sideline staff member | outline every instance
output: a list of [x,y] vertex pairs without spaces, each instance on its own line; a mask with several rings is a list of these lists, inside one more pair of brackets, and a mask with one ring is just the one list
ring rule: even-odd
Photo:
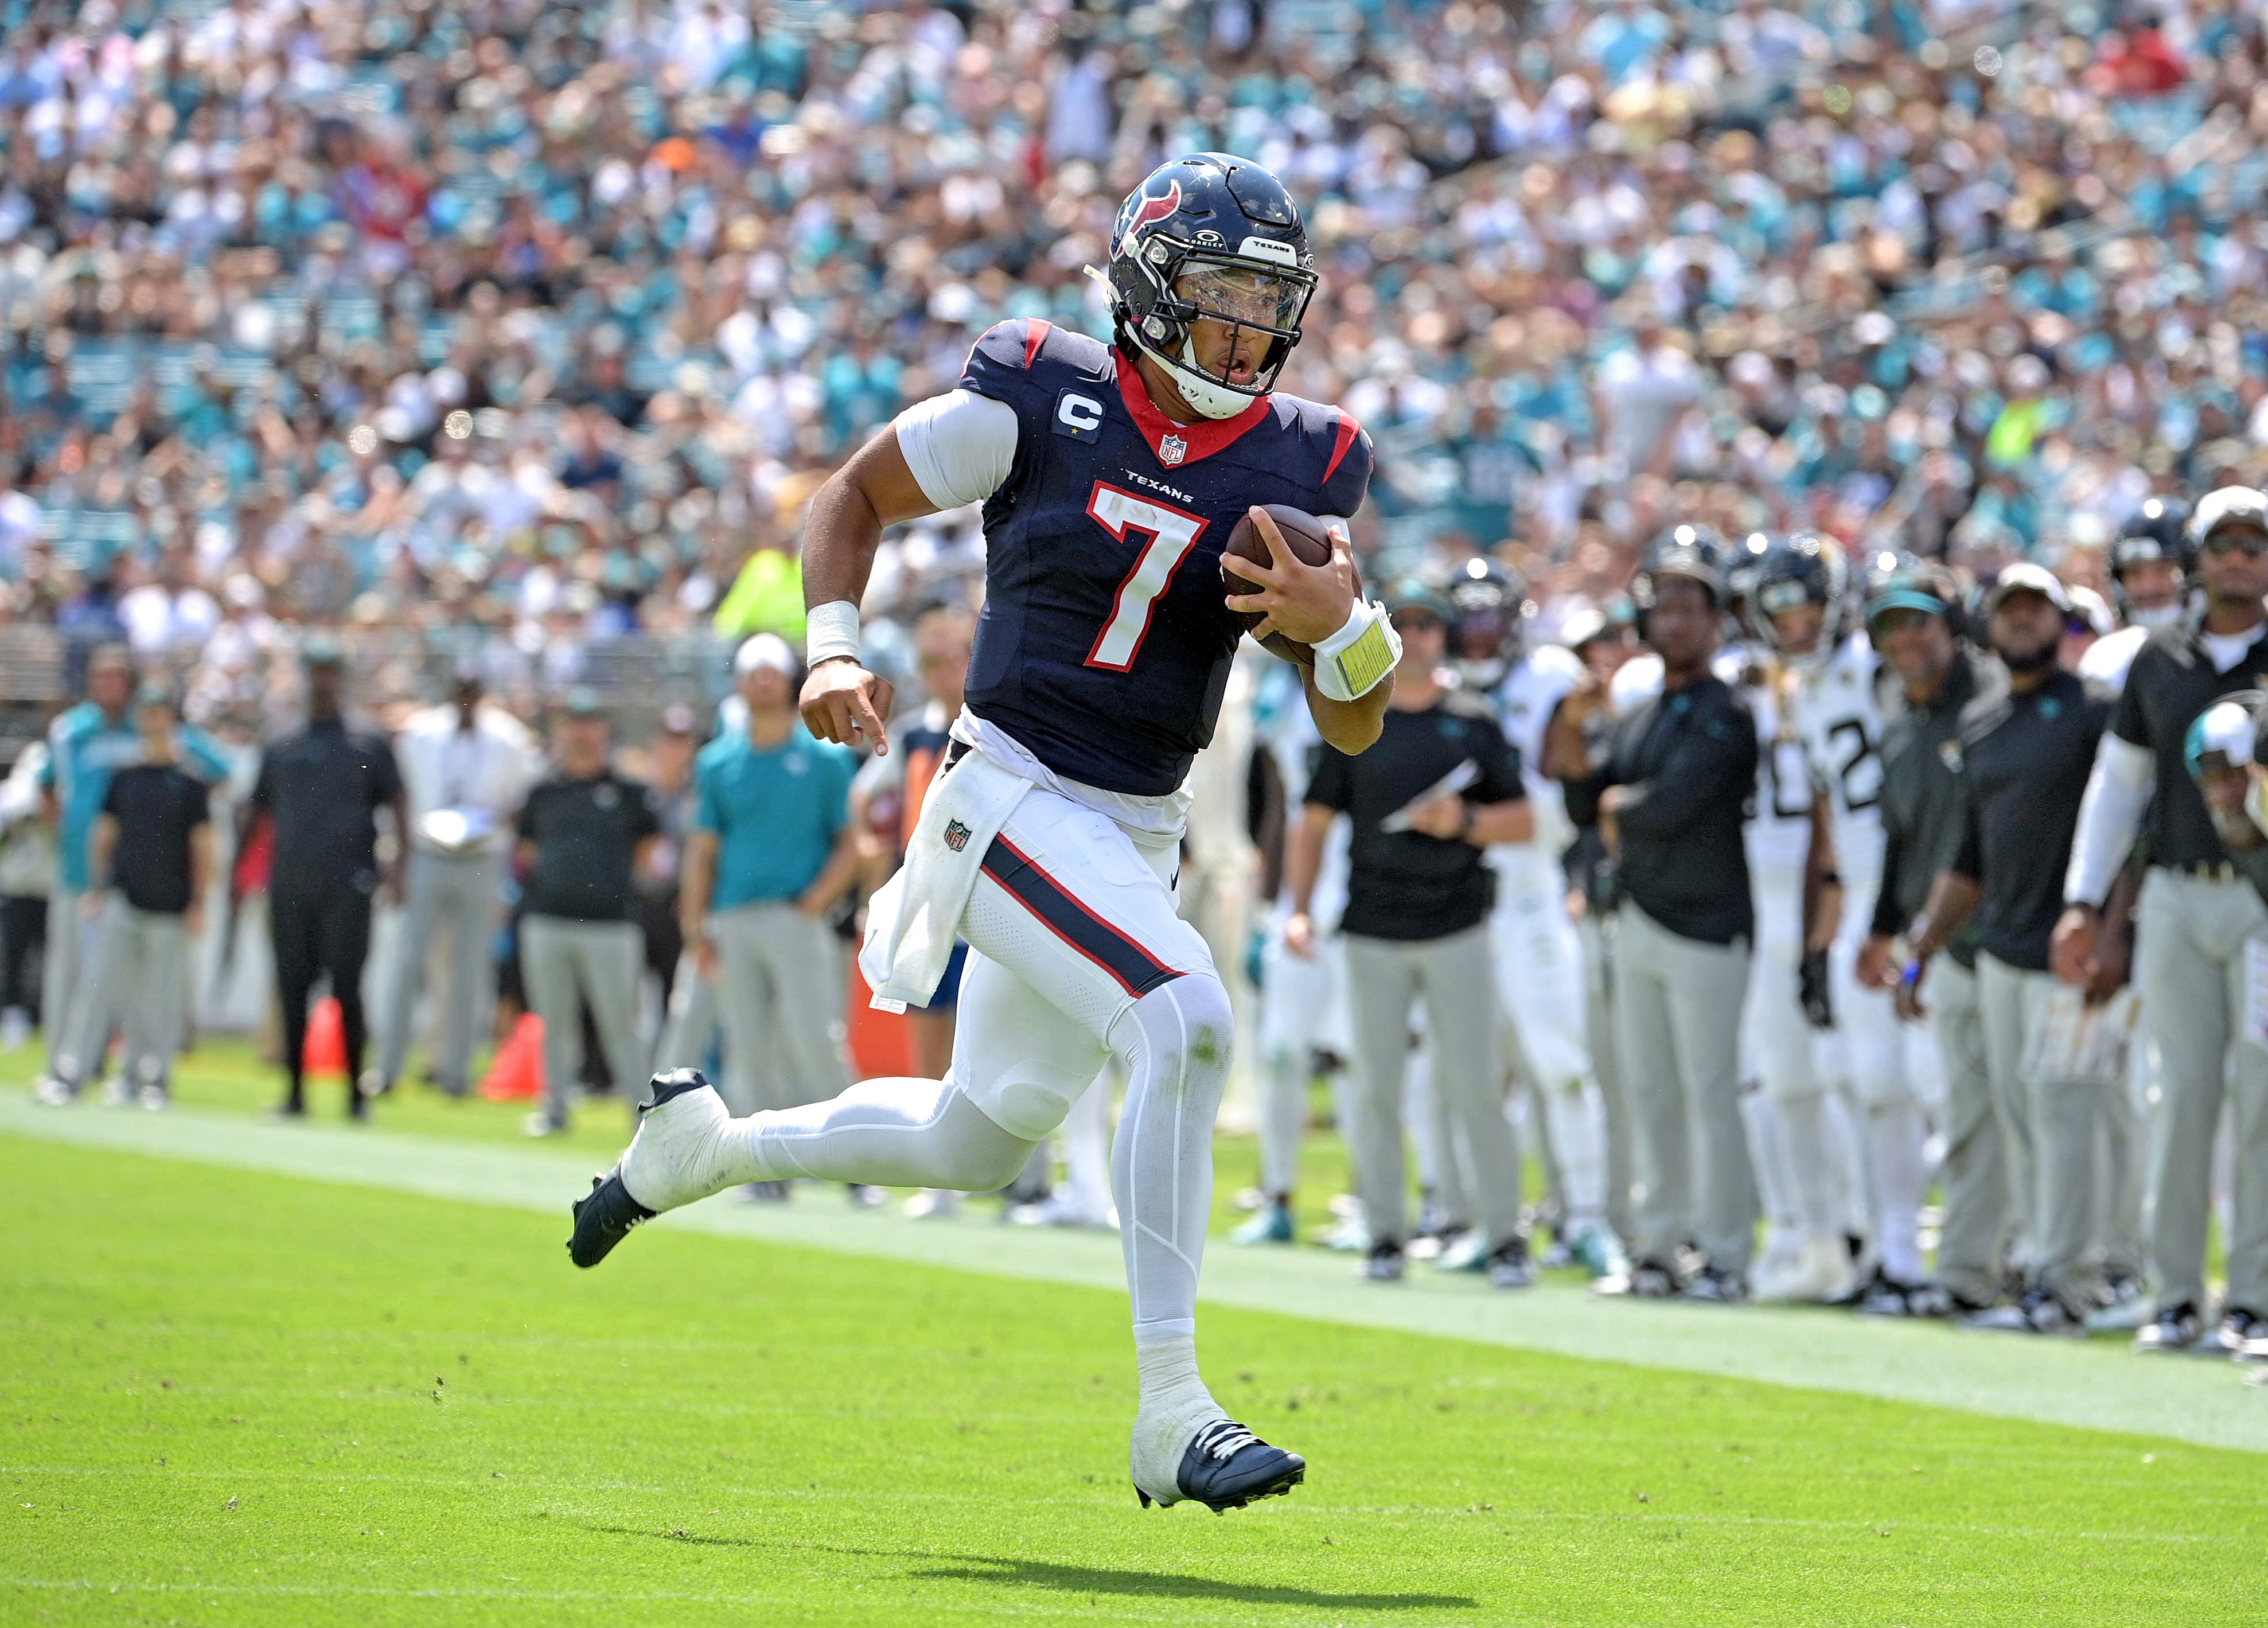
[[[1934,879],[1957,852],[1962,835],[1962,711],[1980,696],[2006,696],[2007,677],[1995,659],[1968,650],[1954,622],[1957,590],[1941,567],[1908,556],[1874,585],[1866,610],[1873,645],[1900,681],[1904,704],[1885,718],[1881,808],[1886,839],[1881,880],[1856,976],[1868,988],[1895,991],[1899,983],[1893,943],[1926,908]],[[1954,935],[1932,972],[1927,1017],[1941,1055],[1947,1082],[1947,1121],[1941,1168],[1945,1195],[1936,1271],[1947,1308],[1969,1313],[1986,1309],[2000,1298],[2001,1259],[2012,1215],[1999,1125],[1992,1094],[1977,989],[1974,926]]]
[[239,814],[239,851],[258,814],[272,813],[276,836],[269,887],[269,917],[282,1020],[288,1094],[278,1111],[288,1117],[305,1114],[303,1057],[310,992],[325,974],[340,1007],[348,1067],[350,1114],[360,1119],[376,1076],[364,1077],[367,1029],[362,988],[375,891],[395,887],[395,875],[381,873],[376,858],[374,813],[391,807],[398,842],[408,829],[402,786],[390,745],[380,734],[349,730],[342,718],[343,658],[336,644],[311,638],[303,652],[309,692],[309,722],[302,731],[275,741],[266,749],[251,796]]
[[[2136,1335],[2137,1351],[2228,1352],[2268,1331],[2268,1050],[2241,1041],[2247,941],[2268,930],[2268,910],[2231,863],[2190,770],[2186,753],[2191,724],[2223,694],[2253,685],[2268,667],[2268,494],[2227,486],[2201,500],[2190,523],[2206,600],[2205,615],[2157,630],[2137,654],[2086,792],[2052,951],[2058,976],[2085,989],[2096,976],[2095,944],[2102,903],[2139,829],[2146,836],[2149,865],[2136,920],[2139,983],[2159,1058],[2160,1100],[2153,1114],[2146,1228],[2156,1316]],[[2219,1328],[2207,1327],[2204,1270],[2213,1145],[2225,1091],[2233,1098],[2236,1169],[2227,1259],[2228,1300]]]
[[210,870],[211,847],[207,785],[184,769],[177,740],[179,712],[166,692],[146,688],[135,711],[143,758],[111,776],[90,840],[88,911],[99,910],[83,1000],[75,1003],[79,1026],[74,1045],[63,1055],[63,1077],[76,1087],[100,1065],[104,1043],[114,1022],[124,1030],[125,1042],[121,1092],[135,1090],[144,1108],[162,1109],[167,1105],[170,1064],[181,1039],[188,939],[200,931],[202,897]]
[[[814,740],[799,720],[794,683],[798,663],[784,640],[766,632],[746,640],[735,655],[734,670],[747,720],[710,743],[697,756],[697,824],[688,842],[681,903],[682,928],[704,975],[714,982],[725,1034],[725,1094],[736,1113],[789,1108],[836,1095],[849,1085],[842,1044],[845,998],[843,947],[823,917],[855,879],[858,858],[847,802],[856,760],[847,748]],[[784,1183],[763,1196],[784,1197]]]
[[560,726],[559,769],[532,788],[518,819],[519,851],[527,867],[519,939],[523,983],[543,1031],[544,1107],[531,1115],[525,1128],[531,1136],[552,1135],[568,1128],[570,1088],[582,1072],[582,1003],[589,1004],[613,1079],[627,1101],[644,1100],[639,1085],[644,1057],[636,1020],[644,955],[644,934],[631,917],[634,873],[662,829],[648,787],[611,769],[609,719],[594,694],[580,688],[571,695]]
[[2082,1078],[2038,1077],[2024,1065],[2045,1023],[2056,987],[2048,957],[2080,799],[2110,710],[2110,700],[2057,665],[2071,602],[2059,581],[2040,566],[2021,562],[2000,572],[1989,598],[1989,644],[2008,669],[2008,693],[1977,698],[1964,711],[1962,843],[1913,927],[1906,1004],[1927,961],[1975,911],[1978,992],[1992,1096],[1999,1110],[2006,1170],[2028,1250],[2026,1292],[2018,1305],[1984,1313],[1976,1325],[2042,1334],[2081,1332],[2101,1286],[2101,1274],[2088,1263],[2100,1084]]
[[[1623,899],[1615,930],[1614,987],[1619,1061],[1631,1103],[1643,1187],[1631,1289],[1638,1294],[1731,1302],[1745,1300],[1757,1204],[1738,1096],[1740,1021],[1749,976],[1754,918],[1742,825],[1760,752],[1754,719],[1736,694],[1711,672],[1724,605],[1723,549],[1712,531],[1680,525],[1653,543],[1631,586],[1646,640],[1662,660],[1663,689],[1615,723],[1604,758],[1594,762],[1582,728],[1602,698],[1595,688],[1571,694],[1551,726],[1550,762],[1567,784],[1569,814],[1580,826],[1595,819],[1617,868]],[[1705,1267],[1681,1286],[1674,1260],[1690,1238],[1707,1258]]]
[[1448,604],[1423,586],[1404,585],[1386,601],[1403,647],[1380,740],[1357,757],[1324,745],[1286,863],[1293,910],[1285,926],[1285,947],[1309,959],[1318,947],[1309,910],[1325,839],[1336,815],[1348,814],[1351,829],[1347,902],[1343,919],[1355,1057],[1352,1147],[1370,1248],[1359,1276],[1387,1282],[1402,1277],[1408,1210],[1402,1111],[1412,1001],[1423,991],[1433,1083],[1469,1158],[1469,1193],[1481,1235],[1478,1260],[1498,1288],[1526,1287],[1535,1280],[1521,1228],[1520,1152],[1506,1113],[1489,918],[1493,880],[1483,857],[1489,843],[1525,841],[1534,833],[1517,758],[1480,697],[1449,689],[1441,682]]

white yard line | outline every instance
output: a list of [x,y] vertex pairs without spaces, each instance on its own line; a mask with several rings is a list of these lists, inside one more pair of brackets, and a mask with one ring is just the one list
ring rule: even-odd
[[[1403,1285],[1357,1285],[1345,1257],[1307,1249],[1238,1249],[1213,1241],[1204,1269],[1204,1299],[1214,1304],[1587,1358],[1946,1406],[1993,1415],[2268,1453],[2268,1394],[2245,1389],[2233,1363],[2132,1357],[2120,1342],[1999,1336],[1815,1311],[1759,1308],[1735,1309],[1601,1300],[1569,1285],[1498,1293],[1474,1278],[1436,1277],[1420,1269]],[[275,1123],[242,1116],[178,1109],[161,1115],[104,1111],[89,1105],[54,1111],[12,1094],[0,1097],[0,1133],[549,1213],[556,1217],[563,1247],[569,1202],[589,1186],[588,1157],[338,1126]],[[902,1262],[1123,1292],[1119,1245],[1110,1235],[998,1226],[983,1220],[912,1221],[890,1212],[852,1210],[828,1190],[804,1193],[790,1204],[748,1204],[725,1195],[664,1218],[654,1225]],[[549,1263],[563,1277],[571,1271],[562,1247]]]

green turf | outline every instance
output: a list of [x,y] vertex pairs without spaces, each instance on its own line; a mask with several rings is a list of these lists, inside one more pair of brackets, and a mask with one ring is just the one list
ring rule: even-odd
[[1215,1385],[1256,1428],[1310,1455],[1313,1478],[1291,1499],[1230,1515],[1138,1510],[1123,1471],[1130,1391],[1123,1297],[659,1230],[593,1274],[564,1266],[557,1219],[0,1137],[15,1224],[0,1283],[0,1622],[921,1624],[994,1617],[1021,1622],[1521,1624],[2055,1624],[2221,1619],[2268,1581],[2257,1455],[1233,1311],[1208,1310],[1204,1341]]
[[[252,1113],[262,1113],[282,1097],[281,1071],[258,1058],[251,1042],[232,1035],[206,1035],[177,1062],[173,1083],[176,1098],[183,1105]],[[386,1129],[493,1144],[522,1145],[527,1140],[522,1129],[531,1104],[525,1101],[490,1102],[475,1095],[453,1100],[415,1082],[415,1065],[409,1080],[374,1106],[373,1122]],[[1310,1138],[1302,1153],[1303,1190],[1296,1198],[1298,1222],[1302,1237],[1322,1232],[1333,1223],[1329,1201],[1350,1185],[1344,1148],[1336,1131],[1326,1127]],[[1245,1218],[1233,1207],[1238,1192],[1258,1181],[1257,1137],[1225,1133],[1218,1138],[1214,1234],[1225,1234]],[[600,1098],[581,1105],[565,1135],[551,1145],[582,1150],[600,1167],[612,1162],[629,1137],[629,1116],[617,1104]],[[311,1114],[320,1122],[344,1118],[344,1083],[329,1079],[311,1083],[307,1092]],[[28,1050],[0,1059],[0,1089],[29,1085],[42,1059]],[[1319,1088],[1314,1094],[1318,1120],[1329,1113],[1329,1094]],[[971,1201],[983,1210],[990,1200]]]

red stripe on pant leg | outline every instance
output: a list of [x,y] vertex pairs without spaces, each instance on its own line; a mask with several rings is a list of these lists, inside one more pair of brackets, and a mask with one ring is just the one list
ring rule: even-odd
[[982,868],[1071,948],[1103,969],[1130,997],[1139,997],[1183,974],[1158,961],[1136,940],[1097,914],[1005,837],[997,836],[983,863]]

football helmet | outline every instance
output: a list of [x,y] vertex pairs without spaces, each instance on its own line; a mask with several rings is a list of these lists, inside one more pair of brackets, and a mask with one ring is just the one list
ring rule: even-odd
[[[1847,558],[1838,541],[1810,533],[1797,533],[1785,538],[1770,539],[1756,567],[1748,599],[1749,631],[1785,659],[1805,661],[1823,660],[1839,647],[1847,622],[1850,571]],[[1805,604],[1819,606],[1822,615],[1817,638],[1810,650],[1794,653],[1783,649],[1776,615]]]
[[[1148,356],[1163,366],[1190,406],[1211,419],[1232,418],[1273,388],[1285,360],[1301,336],[1301,320],[1317,280],[1300,210],[1275,175],[1250,160],[1219,152],[1200,152],[1176,158],[1152,171],[1123,203],[1113,229],[1107,275],[1118,344]],[[1249,382],[1239,383],[1199,365],[1190,326],[1200,319],[1226,324],[1239,338],[1247,330],[1266,336],[1268,344]]]
[[[2121,617],[2132,625],[2156,628],[2180,619],[2188,584],[2194,574],[2194,552],[2186,534],[2191,512],[2190,505],[2181,498],[2153,497],[2126,522],[2111,545],[2109,561],[2113,600]],[[2165,561],[2180,574],[2182,586],[2170,604],[2137,608],[2130,599],[2124,577],[2131,567],[2147,561]]]
[[1450,636],[1451,660],[1467,688],[1492,689],[1523,653],[1527,616],[1530,610],[1524,585],[1516,572],[1491,558],[1476,556],[1457,566],[1448,579],[1446,594],[1454,612]]

